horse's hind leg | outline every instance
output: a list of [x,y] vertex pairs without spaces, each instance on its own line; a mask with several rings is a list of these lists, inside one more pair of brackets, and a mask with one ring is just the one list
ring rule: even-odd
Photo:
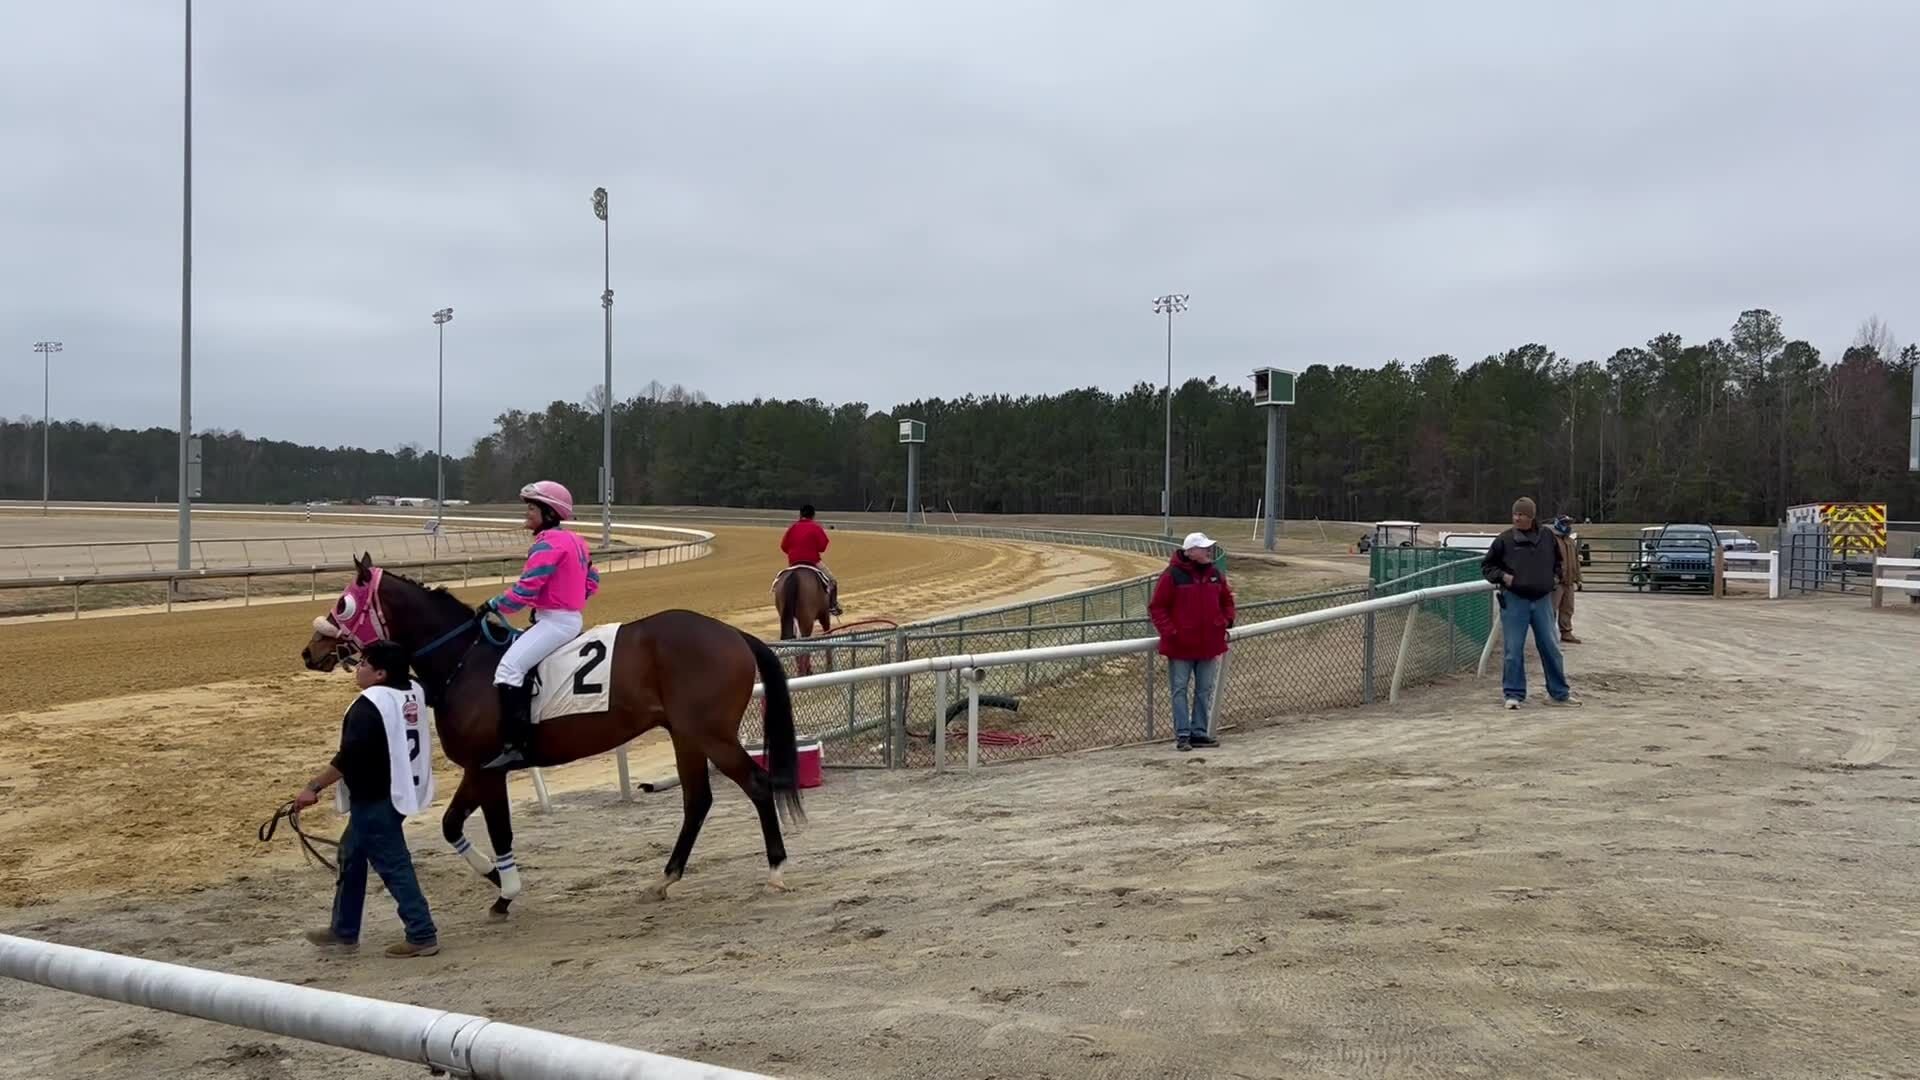
[[655,899],[665,899],[668,889],[683,877],[692,849],[713,802],[709,778],[707,758],[690,737],[676,735],[673,741],[677,771],[683,796],[683,824],[667,864],[663,880],[650,891]]
[[769,864],[768,889],[785,892],[783,869],[787,859],[768,774],[756,764],[737,741],[729,741],[713,748],[714,765],[741,787],[753,803],[759,815]]

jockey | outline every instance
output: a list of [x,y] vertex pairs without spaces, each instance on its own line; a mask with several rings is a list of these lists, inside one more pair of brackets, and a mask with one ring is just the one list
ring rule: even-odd
[[820,573],[827,586],[829,611],[836,616],[843,614],[837,602],[837,583],[821,562],[822,557],[830,542],[825,530],[814,520],[815,508],[808,503],[800,507],[799,518],[788,527],[780,542],[781,549],[788,559],[789,566],[808,566]]
[[497,666],[494,682],[499,696],[503,751],[483,767],[502,770],[527,762],[532,733],[531,692],[525,680],[544,658],[582,633],[584,605],[599,589],[599,576],[592,564],[587,542],[560,524],[573,517],[573,500],[567,488],[556,482],[544,480],[523,487],[519,493],[527,508],[524,527],[535,534],[522,575],[513,586],[485,603],[482,607],[507,616],[526,608],[535,611],[530,627],[511,644]]

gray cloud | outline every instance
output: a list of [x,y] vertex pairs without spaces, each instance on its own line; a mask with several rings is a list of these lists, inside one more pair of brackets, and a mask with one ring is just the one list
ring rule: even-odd
[[[1831,355],[1875,311],[1913,337],[1919,225],[1908,207],[1920,82],[1904,52],[1920,35],[1920,8],[1878,2],[1525,5],[1090,4],[568,4],[551,13],[493,0],[451,6],[201,0],[196,12],[195,423],[305,441],[432,444],[435,307],[457,309],[448,336],[450,446],[460,450],[502,410],[582,397],[600,380],[600,237],[587,194],[601,183],[613,191],[616,391],[678,381],[717,398],[812,395],[884,406],[913,397],[1157,381],[1163,343],[1148,298],[1172,288],[1194,296],[1176,329],[1176,372],[1237,379],[1255,364],[1380,363],[1446,351],[1469,359],[1532,339],[1592,359],[1660,332],[1719,335],[1742,307],[1768,305]],[[8,166],[0,175],[1,414],[35,411],[40,387],[32,340],[63,338],[56,414],[170,427],[178,407],[179,5],[130,0],[8,6],[0,103]]]

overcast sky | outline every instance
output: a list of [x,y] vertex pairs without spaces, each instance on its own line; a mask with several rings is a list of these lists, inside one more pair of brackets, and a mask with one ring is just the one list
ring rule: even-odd
[[[596,184],[611,189],[616,393],[677,381],[719,400],[765,396],[860,400],[882,409],[917,396],[1041,392],[1163,378],[1164,329],[1149,301],[1170,289],[1193,297],[1175,327],[1175,374],[1241,379],[1254,365],[1377,364],[1447,351],[1468,360],[1534,339],[1583,360],[1667,331],[1709,338],[1748,306],[1771,307],[1833,360],[1864,316],[1879,313],[1903,339],[1920,338],[1920,133],[1920,5],[1905,2],[1219,3],[702,0],[568,3],[200,0],[195,9],[194,424],[309,442],[433,446],[436,307],[456,309],[446,336],[448,446],[463,451],[501,411],[584,397],[601,380],[601,233],[588,201]],[[178,423],[181,33],[179,0],[24,0],[0,5],[0,332],[0,415],[38,414],[42,380],[34,340],[63,339],[53,378],[54,415],[142,426]]]

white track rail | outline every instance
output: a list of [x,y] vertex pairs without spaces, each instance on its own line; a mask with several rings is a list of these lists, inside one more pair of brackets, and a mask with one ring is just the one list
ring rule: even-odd
[[493,1080],[767,1080],[759,1075],[457,1013],[0,934],[0,975],[52,988],[421,1065],[435,1072]]

